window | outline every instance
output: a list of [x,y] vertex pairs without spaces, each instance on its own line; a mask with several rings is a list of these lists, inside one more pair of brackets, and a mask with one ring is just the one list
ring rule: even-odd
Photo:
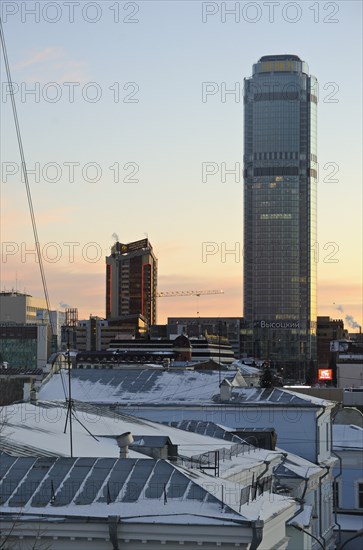
[[337,481],[333,481],[332,487],[333,491],[333,508],[334,510],[338,508],[339,508],[339,484]]
[[359,508],[363,508],[363,482],[359,482],[358,485],[358,506]]

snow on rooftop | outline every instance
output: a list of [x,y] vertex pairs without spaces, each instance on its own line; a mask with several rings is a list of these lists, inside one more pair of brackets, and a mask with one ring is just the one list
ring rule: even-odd
[[[115,437],[129,431],[136,437],[168,437],[174,445],[178,445],[178,454],[184,457],[198,456],[205,453],[219,451],[221,460],[220,465],[221,472],[236,468],[240,471],[244,469],[258,469],[263,466],[266,454],[280,454],[262,449],[256,449],[251,445],[237,446],[235,442],[190,432],[163,424],[115,413],[95,413],[83,406],[78,409],[75,404],[75,413],[80,422],[73,419],[73,455],[80,457],[118,457],[120,452]],[[44,402],[37,406],[27,403],[16,404],[2,408],[2,416],[6,421],[1,435],[6,441],[7,446],[28,447],[56,456],[69,456],[70,450],[69,421],[67,433],[64,433],[67,411],[66,407]],[[146,456],[137,452],[137,445],[129,447],[129,456],[134,458]],[[87,428],[96,439],[91,436],[86,430]],[[233,449],[233,456],[229,455]]]
[[239,360],[233,362],[230,367],[234,367],[239,369],[242,375],[251,376],[260,376],[261,374],[261,369],[257,367],[252,366],[253,360],[251,360],[245,364],[243,360]]
[[288,390],[284,388],[284,392],[288,393],[292,395],[298,395],[299,398],[304,401],[304,400],[311,403],[312,404],[316,404],[322,406],[326,406],[331,405],[334,403],[331,401],[319,398],[314,396],[301,393],[295,392],[292,390]]
[[309,505],[304,504],[302,510],[300,505],[296,505],[296,512],[299,512],[295,517],[288,521],[288,525],[291,525],[295,523],[299,524],[305,527],[309,527],[311,522],[312,511],[313,507]]
[[221,478],[209,476],[199,471],[178,467],[164,460],[84,458],[21,458],[2,455],[2,478],[0,482],[0,511],[16,513],[20,507],[22,514],[42,514],[56,516],[72,515],[92,517],[104,517],[114,513],[125,519],[149,521],[150,516],[164,516],[168,514],[208,516],[208,522],[220,521],[226,518],[244,519],[251,520],[262,519],[266,520],[281,512],[290,508],[292,516],[296,506],[292,499],[278,495],[265,492],[253,499],[250,493],[246,503],[241,503],[241,485]]
[[[84,369],[72,369],[72,398],[82,401],[104,403],[118,402],[123,403],[172,403],[209,402],[214,394],[219,394],[219,371],[189,371],[185,370],[167,371],[159,369],[145,369],[137,370],[125,368],[120,370]],[[62,379],[66,374],[62,373],[56,374],[40,389],[40,399],[45,400],[64,400],[64,393]],[[232,374],[228,373],[229,377],[233,378]]]
[[191,480],[187,472],[181,472],[165,460],[141,459],[63,458],[21,458],[2,455],[2,469],[0,509],[3,512],[17,512],[20,507],[22,514],[47,514],[55,516],[71,515],[101,517],[109,516],[112,512],[123,517],[146,519],[151,515],[180,514],[190,514],[215,516],[223,520],[223,516],[233,517],[233,511],[226,506],[222,509],[221,504],[211,491],[212,485],[207,489]]
[[294,499],[275,494],[271,494],[265,492],[254,500],[241,506],[240,513],[247,519],[254,520],[256,517],[261,520],[266,521],[270,518],[290,508],[290,514],[293,515],[295,508],[295,503]]
[[[219,383],[221,378],[219,371],[202,371],[146,369],[138,370],[125,368],[117,370],[105,369],[72,369],[72,397],[77,400],[92,403],[116,403],[129,405],[199,405],[214,404],[219,402]],[[328,406],[331,402],[311,396],[300,394],[281,388],[271,389],[238,387],[234,384],[239,378],[243,380],[242,376],[238,374],[226,373],[224,377],[231,381],[234,379],[231,402],[248,405],[261,404],[272,404],[308,406]],[[56,374],[40,388],[40,396],[41,400],[64,400],[64,373]]]
[[[8,447],[12,443],[20,446],[32,448],[41,451],[48,451],[57,456],[70,456],[69,418],[67,425],[67,432],[64,433],[68,410],[64,407],[47,407],[37,406],[27,403],[21,403],[8,406],[2,408],[1,417],[5,420],[1,435]],[[119,448],[115,438],[109,438],[110,434],[116,436],[130,430],[124,430],[122,423],[93,415],[78,414],[76,410],[75,415],[82,423],[83,427],[74,417],[72,421],[73,443],[73,455],[81,457],[119,457]],[[130,456],[136,458],[145,456],[134,451],[130,450]],[[88,429],[96,438],[92,437],[87,431]]]
[[321,474],[325,471],[320,467],[306,459],[292,453],[287,453],[281,449],[276,447],[276,451],[285,452],[286,456],[286,459],[283,464],[277,467],[276,472],[279,476],[293,477],[297,476],[304,479],[313,477],[315,475]]

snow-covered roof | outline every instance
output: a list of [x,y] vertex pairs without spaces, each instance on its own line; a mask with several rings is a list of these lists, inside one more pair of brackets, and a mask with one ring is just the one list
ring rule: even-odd
[[[98,369],[72,369],[72,395],[75,400],[96,403],[115,403],[129,405],[202,405],[219,403],[219,383],[224,377],[232,381],[235,377],[230,373],[225,375],[215,371],[202,371],[146,369],[137,370],[125,368],[120,370]],[[235,386],[232,391],[232,398],[229,403],[237,403],[245,406],[266,405],[298,406],[305,407],[327,406],[331,402],[311,396],[300,394],[281,388],[268,389],[260,388],[249,388]],[[66,376],[62,372],[53,376],[40,390],[40,399],[45,400],[64,400],[65,385],[62,377]],[[237,374],[243,380],[242,376]]]
[[143,459],[97,458],[14,457],[1,454],[0,512],[17,512],[21,509],[21,514],[32,514],[56,516],[70,516],[107,517],[113,513],[124,518],[138,518],[139,522],[150,522],[150,516],[169,516],[169,521],[173,523],[175,515],[195,515],[199,517],[199,522],[205,523],[201,516],[207,516],[207,524],[235,519],[240,521],[261,519],[266,520],[284,510],[291,509],[291,516],[294,510],[294,500],[274,494],[272,499],[268,492],[258,494],[253,501],[249,493],[246,499],[241,505],[241,486],[237,483],[209,476],[197,471],[192,472],[174,465],[164,460]]
[[[304,479],[310,478],[316,475],[323,474],[325,470],[313,463],[299,456],[292,453],[287,453],[286,460],[280,465],[275,469],[275,473],[279,478],[288,477],[286,478],[298,477]],[[276,448],[277,451],[281,449]]]
[[301,510],[301,505],[297,505],[296,508],[296,512],[299,512],[295,517],[288,521],[287,525],[293,525],[294,523],[298,523],[304,527],[308,527],[310,526],[313,507],[309,505],[304,504],[302,509]]
[[234,429],[228,427],[222,426],[215,423],[209,421],[193,420],[182,420],[178,421],[163,422],[163,423],[176,428],[216,438],[225,439],[232,442],[237,443],[244,443],[244,440],[238,436],[231,433]]
[[[304,479],[323,474],[325,470],[314,463],[306,459],[295,454],[276,447],[275,452],[280,453],[284,458],[279,466],[277,466],[274,471],[278,478],[288,477],[289,478],[300,478]],[[191,420],[184,420],[177,422],[170,422],[165,424],[177,427],[180,429],[197,433],[211,435],[212,437],[230,440],[244,442],[241,438],[230,433],[231,428],[218,425],[212,422],[208,422]],[[271,457],[272,452],[267,449],[257,449],[250,447],[251,451],[257,459],[259,451],[264,460]],[[265,428],[264,430],[268,430],[272,428]]]
[[[120,370],[96,369],[72,369],[72,394],[74,398],[80,401],[103,403],[135,403],[152,402],[162,404],[167,402],[172,403],[204,402],[209,401],[214,394],[219,393],[219,383],[220,375],[218,371],[207,371],[171,370],[167,371],[159,369],[131,369],[125,368]],[[62,379],[66,374],[59,373],[54,375],[40,390],[40,399],[45,400],[64,400],[64,393]],[[228,377],[233,378],[233,374]]]
[[220,502],[212,495],[164,460],[143,459],[97,458],[21,458],[1,455],[2,480],[0,484],[1,498],[1,512],[22,509],[22,513],[48,514],[54,516],[70,515],[107,516],[112,513],[112,504],[117,504],[117,514],[123,516],[138,515],[148,517],[150,513],[163,515],[171,512],[215,515],[221,519],[226,515],[230,517],[236,515],[226,506],[222,512]]
[[[21,403],[3,407],[1,411],[1,417],[3,421],[3,426],[0,437],[3,449],[10,453],[12,448],[16,454],[43,456],[70,456],[69,420],[67,427],[68,432],[64,433],[67,416],[67,409],[63,406],[56,406],[50,405],[36,406],[29,403]],[[91,414],[80,414],[75,411],[75,417],[72,421],[73,441],[73,455],[81,457],[119,457],[119,449],[115,437],[131,429],[122,429],[130,424],[117,423],[110,418],[99,417]],[[130,450],[130,456],[136,458],[145,456],[134,451]],[[89,434],[87,430],[97,438],[95,439]],[[112,434],[115,438],[109,438]]]
[[257,367],[252,366],[253,360],[250,360],[250,362],[246,363],[242,360],[237,360],[232,363],[230,367],[234,367],[239,369],[243,376],[260,376],[261,374],[261,369]]
[[276,388],[234,388],[232,394],[232,401],[234,396],[234,401],[245,404],[252,403],[257,404],[255,403],[261,404],[265,403],[285,406],[290,405],[304,407],[311,407],[332,405],[333,403],[329,401],[308,395],[293,392],[284,388],[274,387]]
[[363,428],[353,425],[333,424],[333,449],[336,450],[356,449],[362,451],[363,449]]
[[[120,451],[115,438],[122,433],[131,432],[136,439],[144,438],[150,443],[152,438],[157,438],[157,444],[152,447],[160,447],[160,438],[167,438],[178,447],[178,455],[187,460],[218,451],[220,455],[220,465],[221,476],[236,469],[240,472],[249,470],[259,472],[268,453],[278,459],[282,453],[256,448],[240,441],[237,444],[235,438],[222,439],[187,431],[163,424],[121,414],[97,410],[86,404],[75,404],[75,415],[79,422],[74,418],[72,423],[73,433],[73,457],[118,457]],[[27,403],[16,404],[2,409],[2,416],[6,420],[0,437],[3,448],[8,453],[29,456],[70,456],[69,421],[67,433],[64,433],[67,411],[65,407],[51,403],[43,402],[37,406]],[[129,446],[129,456],[135,458],[146,457],[137,451],[141,443]]]

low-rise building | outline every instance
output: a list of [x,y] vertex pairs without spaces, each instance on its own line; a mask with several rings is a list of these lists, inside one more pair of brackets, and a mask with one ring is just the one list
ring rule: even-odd
[[345,389],[363,388],[363,342],[354,342],[346,340],[340,340],[338,341],[332,341],[330,349],[333,355],[336,366],[337,378],[337,387]]
[[54,352],[61,347],[61,341],[62,327],[65,322],[66,316],[64,311],[51,310],[48,314],[47,301],[43,298],[33,297],[32,295],[15,291],[2,291],[0,294],[0,323],[4,325],[43,325],[49,324],[51,327],[51,331],[54,335],[52,345]]
[[147,320],[140,314],[134,314],[116,319],[109,320],[90,315],[90,319],[78,321],[76,327],[69,329],[75,333],[75,345],[76,349],[82,352],[87,351],[104,351],[108,349],[112,341],[116,339],[131,339],[145,337],[148,325]]
[[224,339],[228,339],[236,359],[240,358],[241,354],[240,345],[240,334],[242,318],[238,317],[201,317],[169,317],[167,325],[168,336],[181,334],[184,333],[191,337],[196,338],[203,337],[207,335],[213,335],[217,337],[221,336]]
[[[218,371],[205,371],[153,368],[125,368],[118,370],[73,369],[72,374],[72,391],[75,399],[105,407],[111,407],[115,412],[128,413],[143,420],[191,425],[195,422],[207,422],[222,426],[224,430],[240,436],[243,430],[273,428],[277,436],[277,446],[275,450],[286,454],[286,461],[290,453],[297,455],[302,459],[285,462],[288,467],[279,471],[281,490],[293,495],[307,507],[297,506],[292,521],[299,525],[303,519],[309,533],[319,539],[326,549],[335,549],[332,491],[332,472],[337,460],[331,453],[331,415],[336,403],[304,395],[300,395],[282,388],[265,389],[248,387],[244,378],[240,372],[225,374]],[[55,375],[41,388],[40,395],[42,399],[56,399],[63,394],[60,375]],[[310,548],[314,539],[297,531],[294,523],[289,524],[289,536],[292,541],[286,548]],[[270,467],[271,457],[265,456],[266,472]]]
[[211,336],[207,338],[188,338],[183,334],[174,339],[155,339],[151,340],[147,338],[123,338],[121,334],[109,342],[108,348],[104,351],[83,351],[79,354],[78,362],[88,366],[103,364],[140,363],[161,363],[166,359],[171,363],[181,361],[192,364],[213,361],[217,364],[228,365],[234,361],[234,357],[233,352],[228,342],[224,339],[221,340],[217,337]]
[[38,298],[34,297],[29,294],[21,293],[17,291],[2,291],[0,294],[0,322],[3,323],[33,324],[38,323],[43,323],[45,319],[47,308],[47,304],[45,298]]
[[[50,543],[55,550],[60,549],[109,548],[111,542],[114,548],[138,548],[142,545],[155,550],[161,546],[175,550],[181,543],[192,548],[202,546],[208,550],[216,547],[269,550],[285,550],[289,541],[286,524],[295,515],[296,503],[291,497],[275,492],[272,469],[289,459],[284,452],[258,449],[227,433],[223,440],[137,419],[110,411],[75,403],[76,412],[79,422],[73,422],[74,437],[73,456],[69,457],[69,433],[63,433],[68,409],[47,402],[36,406],[26,403],[1,411],[7,420],[0,436],[6,454],[1,455],[0,512],[2,524],[1,535],[9,544],[22,538],[25,543],[34,543],[40,532],[43,544]],[[212,454],[218,457],[218,473],[208,460]],[[168,460],[160,457],[164,446],[171,448]],[[125,448],[119,433],[126,435],[130,445]]]
[[[275,427],[279,446],[317,464],[331,459],[331,413],[336,403],[280,388],[267,389],[247,386],[245,379],[239,372],[223,372],[207,370],[170,369],[156,368],[130,368],[126,366],[120,370],[106,369],[72,369],[72,380],[74,398],[84,402],[113,405],[121,409],[126,408],[132,414],[155,421],[170,421],[193,420],[211,421],[233,429],[241,427]],[[60,399],[63,393],[60,375],[55,374],[41,389],[40,394],[41,399]],[[227,386],[221,383],[225,378],[228,382]]]

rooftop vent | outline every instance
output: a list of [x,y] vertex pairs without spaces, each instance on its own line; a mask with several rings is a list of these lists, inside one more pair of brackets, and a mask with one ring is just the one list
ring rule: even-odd
[[128,448],[134,441],[133,437],[131,433],[132,432],[125,432],[125,433],[118,436],[117,436],[116,440],[118,445],[120,449],[120,458],[127,458],[128,456]]

